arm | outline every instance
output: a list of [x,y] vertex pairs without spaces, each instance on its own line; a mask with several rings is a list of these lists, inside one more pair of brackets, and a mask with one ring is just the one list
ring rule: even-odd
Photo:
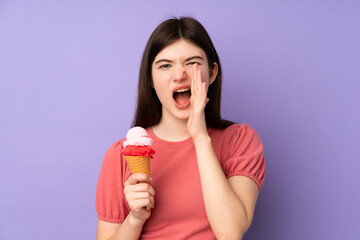
[[101,240],[132,239],[138,239],[141,233],[143,225],[148,218],[149,218],[151,214],[151,210],[154,206],[154,198],[155,192],[153,188],[147,183],[138,183],[141,182],[150,182],[151,180],[149,176],[145,174],[138,174],[140,173],[131,175],[125,183],[124,193],[130,208],[130,212],[123,222],[124,223],[112,223],[100,220],[98,221],[97,228],[97,240]]
[[96,239],[99,240],[106,240],[127,239],[138,239],[140,235],[142,228],[143,224],[139,223],[137,223],[133,216],[130,212],[126,219],[125,219],[123,223],[119,224],[120,223],[112,223],[100,220],[98,220],[97,227],[97,234]]
[[198,164],[205,207],[209,222],[215,234],[218,239],[241,239],[251,224],[255,207],[258,194],[258,186],[250,179],[243,176],[235,176],[228,179],[224,174],[212,147],[210,137],[206,136],[194,140]]
[[208,219],[214,233],[218,239],[241,239],[251,224],[258,193],[258,187],[251,179],[241,176],[235,176],[228,179],[225,176],[213,149],[210,138],[207,132],[204,109],[208,101],[206,96],[207,94],[207,84],[201,80],[201,75],[196,65],[194,65],[194,71],[191,86],[191,110],[187,126],[189,134],[192,138],[194,143],[200,175],[201,184],[205,207]]

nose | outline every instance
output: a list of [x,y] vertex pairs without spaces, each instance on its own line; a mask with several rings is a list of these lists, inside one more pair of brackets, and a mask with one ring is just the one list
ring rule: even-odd
[[173,80],[174,78],[174,81],[180,82],[187,79],[188,75],[186,71],[185,67],[180,67],[176,69],[174,75]]

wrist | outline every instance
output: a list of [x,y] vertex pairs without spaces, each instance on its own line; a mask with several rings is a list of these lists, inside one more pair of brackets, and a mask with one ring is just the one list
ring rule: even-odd
[[207,132],[206,133],[198,135],[197,137],[193,138],[193,141],[195,146],[202,143],[210,143],[211,145],[211,139]]
[[146,220],[143,220],[135,217],[132,213],[131,211],[128,216],[128,220],[129,224],[135,227],[142,227],[144,224]]

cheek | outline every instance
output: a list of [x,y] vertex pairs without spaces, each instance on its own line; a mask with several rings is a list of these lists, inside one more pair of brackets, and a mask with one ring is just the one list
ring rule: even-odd
[[153,88],[154,88],[156,93],[158,97],[161,102],[166,98],[167,91],[167,87],[166,83],[163,78],[159,75],[157,74],[153,74]]
[[191,65],[187,65],[189,66],[185,66],[187,67],[185,68],[186,74],[189,79],[191,79],[193,75],[193,67]]
[[161,87],[162,83],[161,85],[162,80],[161,75],[157,74],[158,73],[153,73],[152,76],[153,86],[155,89],[155,90],[160,87]]
[[163,87],[164,88],[163,84],[161,84],[158,80],[154,80],[153,82],[153,86],[159,98],[163,98],[162,97],[164,91]]

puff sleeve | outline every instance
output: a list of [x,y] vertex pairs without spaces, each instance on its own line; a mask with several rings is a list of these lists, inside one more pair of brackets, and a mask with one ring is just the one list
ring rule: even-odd
[[123,139],[113,144],[107,151],[103,159],[103,162],[98,181],[97,185],[95,206],[96,208],[98,218],[105,221],[115,223],[122,223],[130,211],[123,192],[126,175],[126,170],[124,166],[123,160],[121,156],[121,151]]
[[250,178],[257,184],[260,191],[263,186],[265,177],[265,161],[264,154],[263,145],[256,131],[246,124],[235,124],[226,129],[227,133],[224,140],[222,147],[222,151],[225,156],[224,156],[222,165],[225,175],[229,178],[236,175],[242,175]]

